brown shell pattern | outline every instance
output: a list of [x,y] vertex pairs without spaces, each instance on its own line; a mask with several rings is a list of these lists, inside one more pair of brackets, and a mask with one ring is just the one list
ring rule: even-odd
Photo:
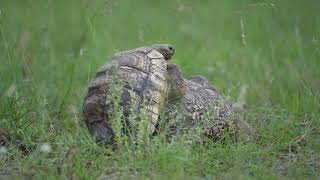
[[112,113],[112,103],[108,103],[108,98],[111,93],[110,88],[108,83],[113,81],[113,76],[115,74],[123,80],[125,84],[121,90],[123,91],[121,97],[125,116],[131,112],[139,114],[142,107],[149,123],[148,127],[149,132],[153,133],[159,117],[160,109],[165,100],[166,91],[167,89],[166,78],[166,63],[164,57],[158,52],[151,49],[143,48],[122,52],[113,56],[109,62],[104,65],[98,70],[94,79],[90,83],[87,95],[85,98],[83,106],[84,118],[89,131],[95,136],[98,141],[107,139],[107,141],[111,141],[113,133],[110,127],[110,117]]

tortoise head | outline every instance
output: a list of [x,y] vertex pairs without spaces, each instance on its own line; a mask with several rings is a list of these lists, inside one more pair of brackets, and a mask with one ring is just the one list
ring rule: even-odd
[[169,44],[156,44],[149,46],[154,50],[158,51],[160,53],[164,56],[165,60],[170,60],[174,54],[175,53],[175,49],[174,46],[173,46]]
[[169,95],[169,99],[175,99],[180,98],[186,94],[187,88],[186,82],[182,75],[182,74],[177,65],[173,64],[168,64],[167,67],[167,77],[169,88],[169,92],[168,97]]

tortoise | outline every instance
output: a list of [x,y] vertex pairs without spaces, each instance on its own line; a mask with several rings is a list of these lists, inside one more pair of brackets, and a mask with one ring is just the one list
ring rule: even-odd
[[186,134],[189,130],[194,135],[198,133],[201,141],[203,136],[215,141],[221,140],[230,137],[233,142],[237,142],[238,140],[247,141],[254,139],[256,137],[254,129],[247,123],[239,118],[239,116],[233,108],[231,103],[226,99],[224,95],[211,85],[207,79],[199,75],[193,76],[189,79],[184,79],[180,70],[175,64],[168,64],[167,67],[168,75],[167,79],[171,94],[165,106],[165,119],[168,124],[168,137],[171,137],[179,132]]
[[[90,132],[95,138],[97,142],[103,141],[110,144],[114,143],[114,132],[111,125],[111,119],[115,111],[114,107],[115,105],[110,95],[116,91],[120,94],[120,102],[119,102],[123,115],[127,122],[127,118],[131,115],[139,116],[143,109],[148,120],[148,133],[152,134],[154,132],[158,119],[160,113],[160,109],[164,102],[167,93],[166,74],[167,65],[166,61],[171,59],[176,49],[172,45],[166,44],[155,44],[153,45],[137,48],[118,53],[112,56],[108,62],[98,69],[95,76],[91,81],[89,85],[88,91],[83,103],[83,113],[85,123]],[[111,88],[111,84],[120,79],[123,82],[118,89]]]

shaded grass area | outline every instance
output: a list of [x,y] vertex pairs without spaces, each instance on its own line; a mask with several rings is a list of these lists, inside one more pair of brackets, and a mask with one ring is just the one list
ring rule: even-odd
[[[126,178],[205,178],[237,179],[258,178],[272,179],[281,177],[290,179],[315,178],[319,176],[320,148],[319,120],[320,116],[320,23],[319,2],[310,0],[254,1],[245,0],[237,1],[203,1],[199,2],[183,0],[177,1],[164,0],[159,2],[114,0],[103,1],[73,0],[63,2],[53,1],[17,1],[5,0],[0,2],[0,134],[2,143],[10,144],[5,153],[0,154],[0,176],[7,177],[27,176],[37,178],[73,178],[94,179],[98,177],[112,178],[120,175]],[[104,147],[96,145],[83,125],[81,114],[82,102],[88,84],[97,69],[115,52],[153,43],[169,43],[176,46],[176,54],[172,62],[178,64],[186,77],[196,74],[206,76],[213,85],[235,101],[243,84],[248,86],[245,119],[256,128],[260,136],[259,140],[245,144],[218,143],[195,147],[178,141],[168,144],[161,142],[154,143],[146,150],[138,154],[126,149],[114,152]],[[43,143],[49,143],[53,150],[49,153],[44,153],[40,150]]]

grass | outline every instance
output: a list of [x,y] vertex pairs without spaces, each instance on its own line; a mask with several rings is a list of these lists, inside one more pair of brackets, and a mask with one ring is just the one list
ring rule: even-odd
[[[0,8],[0,134],[10,146],[0,156],[0,178],[69,179],[81,179],[114,178],[119,176],[123,178],[182,179],[317,179],[320,175],[320,70],[320,17],[318,1],[280,0],[203,1],[179,0],[146,1],[107,0],[103,1],[71,0],[63,2],[53,1],[27,1],[1,0]],[[259,140],[245,144],[217,143],[195,147],[178,141],[170,144],[158,143],[142,153],[136,154],[128,149],[114,151],[96,144],[88,133],[82,121],[81,107],[88,83],[97,69],[115,52],[153,43],[169,43],[175,45],[176,51],[173,62],[180,66],[185,77],[197,74],[206,76],[213,85],[235,101],[242,86],[248,85],[245,119],[255,127],[260,136]],[[44,144],[49,144],[53,150],[48,153],[40,151]]]

